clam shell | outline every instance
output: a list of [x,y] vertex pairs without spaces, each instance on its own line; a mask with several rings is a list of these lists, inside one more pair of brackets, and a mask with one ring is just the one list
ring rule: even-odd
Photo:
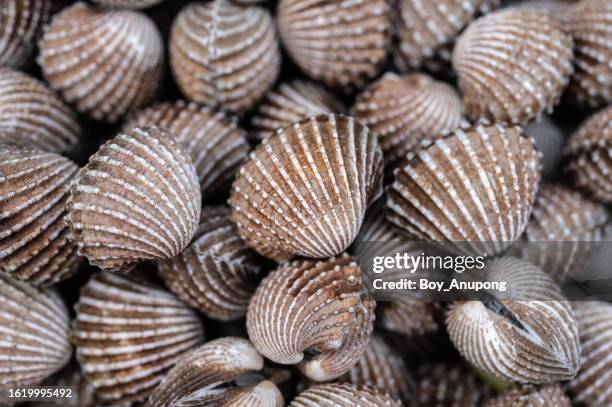
[[170,41],[170,63],[176,80],[182,92],[188,99],[214,107],[220,107],[235,113],[243,113],[253,108],[266,92],[272,87],[278,76],[280,68],[280,52],[274,24],[269,12],[259,7],[246,7],[234,4],[227,0],[215,0],[207,3],[191,3],[182,9],[173,23]]
[[2,131],[0,141],[32,147],[51,152],[64,153],[73,150],[79,140],[81,129],[76,117],[72,111],[43,83],[26,74],[6,68],[0,68],[0,127]]
[[20,280],[36,285],[50,285],[68,277],[75,272],[79,263],[76,247],[68,241],[68,229],[65,224],[67,213],[65,206],[71,185],[76,178],[78,167],[72,161],[57,154],[13,146],[0,145],[0,271]]
[[362,407],[399,407],[403,405],[400,402],[387,394],[375,388],[371,388],[366,386],[357,386],[350,384],[331,383],[314,386],[302,392],[290,403],[288,407],[353,407],[357,406]]
[[465,130],[459,129],[413,154],[409,154],[407,163],[395,171],[395,180],[388,191],[387,219],[409,238],[419,240],[446,241],[448,246],[456,246],[454,242],[464,242],[455,251],[493,254],[502,252],[514,241],[520,237],[527,225],[540,178],[540,160],[531,140],[523,136],[520,127],[488,126],[479,125],[474,128]]
[[197,315],[178,300],[174,295],[146,283],[107,272],[102,272],[94,275],[81,290],[79,301],[75,307],[76,313],[74,324],[73,340],[76,346],[76,354],[86,379],[95,387],[97,396],[106,403],[118,404],[144,400],[158,383],[163,379],[169,368],[203,342],[203,326]]
[[197,171],[203,197],[207,199],[209,195],[217,195],[223,192],[227,192],[228,185],[233,180],[238,168],[249,152],[250,147],[246,139],[246,133],[221,112],[214,112],[210,109],[193,103],[178,102],[171,103],[166,102],[157,104],[138,113],[129,120],[123,127],[124,132],[136,127],[155,126],[167,130],[191,157]]
[[230,221],[230,209],[221,205],[220,207],[205,207],[202,211],[199,227],[192,244],[173,260],[158,263],[160,274],[166,284],[183,302],[205,314],[210,318],[221,320],[232,320],[244,317],[251,297],[257,287],[260,268],[258,256],[248,249],[238,234],[235,225]]
[[[178,405],[237,407],[247,406],[260,407],[281,407],[285,406],[283,396],[273,383],[257,376],[264,366],[263,358],[248,340],[236,337],[223,337],[204,344],[192,352],[169,371],[165,378],[153,392],[149,398],[147,407],[161,407]],[[241,384],[242,378],[247,379],[250,374],[252,383]]]
[[248,245],[264,256],[280,261],[289,259],[296,255],[318,258],[325,258],[342,253],[352,242],[357,235],[368,205],[376,200],[382,191],[382,154],[375,136],[370,133],[367,128],[351,117],[330,115],[314,117],[295,123],[266,139],[251,153],[250,158],[241,169],[233,185],[229,202],[232,209],[232,220],[237,224],[239,233]]
[[577,372],[580,362],[580,346],[578,338],[578,326],[570,306],[553,280],[532,264],[515,258],[505,257],[490,262],[486,269],[487,281],[506,281],[508,290],[503,299],[498,299],[495,292],[489,292],[482,299],[455,303],[448,312],[446,324],[451,339],[461,354],[471,363],[480,369],[496,377],[521,383],[548,383],[572,379]]
[[36,385],[62,368],[70,359],[72,352],[69,337],[69,328],[70,317],[67,309],[56,291],[39,289],[0,274],[0,372],[0,388],[27,387]]
[[565,136],[559,127],[547,116],[543,116],[540,121],[531,123],[525,127],[525,133],[533,139],[536,149],[542,153],[542,177],[545,179],[553,179],[559,176],[563,154],[563,150],[565,142]]
[[311,116],[332,113],[341,113],[344,109],[340,101],[323,87],[313,82],[297,80],[282,83],[273,91],[267,93],[251,120],[252,135],[258,140],[262,140],[277,130],[288,126],[293,123]]
[[294,62],[311,78],[322,81],[330,86],[345,87],[360,87],[377,74],[386,62],[390,44],[389,37],[390,26],[389,7],[385,0],[357,0],[348,2],[315,0],[280,0],[277,10],[279,32],[283,45]]
[[104,6],[113,7],[118,7],[134,9],[140,9],[147,8],[162,2],[164,0],[93,0],[93,2],[97,3]]
[[570,400],[565,394],[558,384],[551,384],[538,387],[531,385],[522,385],[507,391],[503,393],[499,396],[487,402],[484,407],[498,407],[519,406],[542,407],[571,407],[572,405]]
[[196,232],[200,215],[201,199],[197,175],[190,158],[171,140],[172,136],[157,127],[132,129],[128,134],[121,133],[103,145],[97,153],[90,157],[89,162],[80,172],[80,178],[72,188],[67,205],[69,213],[67,219],[70,229],[70,238],[79,246],[79,252],[88,258],[89,262],[103,269],[119,271],[127,271],[140,261],[170,259],[178,255],[189,243]]
[[460,36],[453,51],[452,64],[458,75],[458,82],[463,98],[465,113],[471,119],[485,118],[495,122],[502,122],[514,124],[525,124],[545,112],[551,112],[569,81],[572,70],[572,52],[573,40],[561,21],[547,11],[522,8],[511,8],[491,13],[474,21]]
[[154,23],[144,14],[130,10],[106,9],[78,2],[56,15],[46,29],[40,44],[39,64],[46,80],[66,101],[74,105],[77,111],[94,119],[114,123],[118,122],[127,114],[141,109],[153,101],[162,83],[164,46],[160,33]]

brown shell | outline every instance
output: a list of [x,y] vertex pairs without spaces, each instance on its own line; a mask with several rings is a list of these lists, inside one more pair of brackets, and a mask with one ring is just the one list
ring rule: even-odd
[[160,274],[166,284],[182,301],[213,319],[224,320],[232,320],[244,317],[251,297],[256,290],[260,270],[259,259],[244,243],[238,234],[235,226],[230,220],[230,209],[224,206],[218,207],[205,207],[202,211],[199,228],[191,245],[178,256],[172,260],[158,263]]
[[358,386],[350,384],[331,383],[329,384],[322,384],[311,387],[301,393],[290,403],[288,407],[356,407],[399,407],[403,405],[400,402],[387,394],[375,388],[364,386]]
[[43,400],[29,404],[30,407],[47,407],[51,406],[64,407],[97,407],[95,396],[95,389],[83,376],[79,366],[76,362],[71,362],[63,369],[42,383],[41,386],[59,387],[65,389],[69,388],[72,389],[71,397],[60,398],[49,400]]
[[393,301],[381,303],[379,316],[381,326],[388,330],[400,333],[409,337],[433,334],[443,331],[443,324],[438,321],[439,315],[443,315],[444,309],[440,303],[436,302],[429,302],[417,299],[413,299],[404,294],[403,296],[393,299]]
[[458,76],[458,82],[463,98],[465,113],[471,119],[485,118],[494,122],[503,122],[513,124],[524,124],[546,112],[550,113],[559,100],[572,72],[572,38],[561,21],[547,11],[527,8],[510,8],[491,13],[474,21],[460,36],[453,51],[452,62]]
[[56,153],[65,153],[73,150],[79,140],[81,129],[76,117],[72,111],[43,83],[26,74],[6,68],[0,68],[0,127],[2,134],[0,134],[0,141],[22,145]]
[[484,407],[519,407],[523,406],[534,407],[571,407],[572,405],[570,400],[565,394],[558,384],[551,384],[542,386],[524,385],[518,386],[507,391],[486,403]]
[[190,100],[236,113],[243,113],[253,108],[266,92],[272,87],[278,76],[280,68],[280,52],[274,24],[268,10],[254,6],[248,7],[235,4],[227,0],[215,0],[210,2],[193,2],[182,9],[173,22],[170,43],[170,63],[176,80],[182,92]]
[[389,8],[386,0],[360,0],[348,2],[319,0],[279,0],[277,14],[280,37],[286,50],[295,63],[311,78],[322,81],[330,86],[341,87],[359,87],[378,74],[386,61],[390,45],[389,36],[390,27]]
[[77,245],[81,254],[87,257],[90,263],[106,270],[127,271],[140,261],[170,259],[176,256],[189,244],[197,229],[201,207],[201,198],[197,175],[190,158],[180,149],[166,132],[155,127],[134,129],[127,134],[121,133],[102,146],[99,151],[90,157],[89,162],[80,172],[80,178],[72,188],[67,205],[69,213],[67,219],[70,229],[70,237]]
[[76,178],[78,166],[68,159],[56,154],[12,146],[0,145],[0,271],[20,280],[36,285],[51,285],[72,275],[79,264],[76,247],[68,241],[68,229],[65,224],[67,213],[65,206],[67,201],[70,187]]
[[164,407],[177,405],[207,407],[281,407],[285,406],[283,397],[279,390],[273,383],[258,376],[264,365],[263,358],[248,340],[236,337],[223,337],[207,343],[194,350],[169,371],[164,379],[149,397],[147,407]]
[[198,173],[203,199],[207,199],[212,195],[217,195],[228,190],[228,185],[234,178],[235,174],[251,148],[246,139],[246,133],[241,129],[229,118],[221,112],[215,112],[208,108],[182,101],[171,103],[166,102],[157,104],[134,115],[123,127],[124,132],[136,127],[142,127],[155,126],[167,130],[191,157]]
[[147,8],[162,2],[163,0],[91,0],[94,2],[104,6],[113,7],[118,7],[134,9],[140,9]]
[[119,9],[107,9],[78,2],[56,15],[46,29],[40,44],[39,64],[46,80],[66,101],[74,105],[77,111],[97,120],[116,123],[129,113],[138,111],[153,101],[161,85],[163,72],[164,43],[156,26],[146,15],[134,11]]
[[178,300],[174,295],[146,283],[107,272],[101,272],[94,275],[81,290],[79,301],[75,307],[76,313],[73,329],[73,340],[76,346],[76,354],[86,379],[95,387],[97,396],[106,403],[118,404],[144,400],[174,364],[203,342],[203,326],[197,315]]
[[232,208],[232,220],[237,224],[239,233],[248,245],[263,255],[279,261],[290,259],[296,255],[318,258],[327,258],[341,253],[350,245],[357,235],[367,208],[382,193],[382,154],[375,136],[370,133],[367,128],[351,117],[331,115],[305,119],[277,132],[265,140],[251,153],[250,158],[241,169],[232,187],[232,193],[229,201]]
[[541,120],[536,122],[531,123],[525,127],[525,133],[533,139],[536,149],[542,153],[542,177],[545,179],[553,179],[557,177],[561,174],[561,165],[563,154],[563,150],[565,142],[565,136],[559,127],[547,116],[542,116]]

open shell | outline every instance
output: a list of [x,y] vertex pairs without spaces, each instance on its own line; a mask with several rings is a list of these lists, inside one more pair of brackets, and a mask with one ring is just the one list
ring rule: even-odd
[[348,384],[331,383],[314,386],[302,392],[290,403],[288,407],[352,407],[356,406],[363,407],[399,407],[403,405],[391,396],[375,388],[371,388],[366,386],[359,386]]
[[535,407],[571,407],[572,405],[570,400],[565,394],[558,383],[540,386],[526,385],[517,386],[503,393],[499,396],[487,402],[484,407],[530,406]]

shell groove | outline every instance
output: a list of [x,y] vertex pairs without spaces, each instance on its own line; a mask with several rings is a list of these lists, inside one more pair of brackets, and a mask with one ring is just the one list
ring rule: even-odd
[[396,162],[419,144],[423,139],[432,138],[442,133],[446,133],[458,128],[462,120],[462,107],[460,98],[456,91],[449,85],[435,80],[424,74],[414,74],[399,76],[393,73],[387,73],[380,79],[367,87],[365,91],[357,97],[353,110],[355,117],[360,120],[377,136],[387,162]]
[[64,153],[71,151],[78,144],[81,129],[76,117],[72,111],[43,83],[26,74],[10,69],[0,68],[0,126],[2,130],[1,141],[33,147],[51,152]]
[[521,236],[528,222],[540,178],[540,160],[531,140],[523,136],[520,127],[488,126],[479,125],[469,130],[459,129],[409,156],[406,164],[396,170],[394,182],[388,191],[387,219],[411,239],[420,240],[446,241],[449,246],[454,246],[454,242],[467,242],[454,250],[491,254],[500,253]]
[[233,179],[239,167],[248,154],[250,147],[246,139],[246,133],[221,112],[214,112],[208,108],[192,103],[178,102],[171,103],[159,103],[138,113],[123,126],[124,132],[136,127],[142,127],[155,126],[166,130],[191,157],[197,171],[203,198],[223,192],[227,192],[228,185]]
[[400,407],[402,404],[397,400],[385,393],[377,389],[364,386],[358,386],[347,384],[332,383],[314,386],[302,392],[290,403],[288,407],[352,407],[356,406],[363,407]]
[[539,122],[533,122],[525,127],[525,133],[533,139],[536,149],[542,153],[542,177],[546,179],[552,179],[557,177],[561,172],[561,163],[563,155],[563,150],[565,142],[565,136],[559,127],[547,116],[543,116]]
[[565,394],[558,384],[551,384],[538,387],[530,385],[524,385],[518,386],[501,394],[501,395],[487,402],[484,407],[499,407],[518,406],[541,407],[571,407],[572,405],[570,400]]
[[260,269],[259,259],[244,243],[237,233],[235,225],[231,222],[229,208],[223,207],[205,207],[202,211],[200,224],[193,241],[181,254],[172,260],[160,263],[158,267],[165,284],[185,303],[205,314],[210,318],[221,320],[233,320],[243,317],[246,313],[250,299],[257,286]]
[[360,87],[379,72],[386,61],[390,45],[389,36],[390,27],[389,6],[385,0],[326,1],[322,0],[281,0],[278,5],[278,26],[283,45],[294,62],[311,78],[322,81],[330,86],[353,87]]
[[68,229],[65,224],[67,213],[65,206],[67,201],[70,187],[76,178],[78,170],[78,166],[68,159],[56,154],[12,146],[0,145],[0,270],[14,278],[36,285],[51,285],[72,275],[79,264],[76,247],[68,241]]
[[[236,337],[223,337],[207,343],[194,350],[169,371],[167,375],[150,396],[147,407],[163,407],[179,405],[189,405],[205,407],[240,407],[244,406],[261,407],[281,407],[285,406],[283,396],[273,383],[257,376],[264,366],[263,358],[248,340]],[[253,383],[247,384],[241,384],[241,377],[246,377],[251,374]]]
[[93,0],[93,2],[100,4],[104,6],[115,7],[121,7],[133,9],[140,9],[147,8],[162,2],[163,0]]
[[318,258],[325,258],[342,253],[352,242],[357,235],[368,205],[376,200],[382,191],[382,153],[375,138],[366,127],[351,117],[330,115],[309,118],[278,131],[272,136],[264,140],[251,154],[249,159],[241,169],[232,187],[230,202],[232,209],[232,220],[237,224],[239,233],[248,245],[264,256],[280,261],[289,259],[296,255]]
[[69,338],[70,318],[68,311],[57,292],[53,290],[42,290],[0,274],[0,372],[0,387],[5,389],[15,387],[36,385],[62,368],[70,359],[72,352]]
[[78,2],[56,15],[46,29],[40,44],[39,64],[47,82],[68,102],[75,106],[76,110],[94,119],[114,123],[119,121],[128,114],[143,108],[154,100],[160,86],[164,68],[163,64],[164,46],[160,33],[154,23],[145,14],[127,10],[101,8]]
[[274,24],[268,11],[258,7],[246,7],[234,4],[227,0],[216,0],[206,3],[191,3],[182,9],[173,23],[170,41],[170,61],[177,83],[188,99],[236,113],[243,113],[253,108],[256,104],[273,85],[277,78],[280,70],[280,51]]
[[190,159],[171,139],[165,131],[152,127],[148,128],[136,128],[126,134],[121,133],[103,145],[97,153],[90,157],[89,162],[81,171],[77,183],[72,187],[67,206],[69,211],[67,219],[70,229],[70,238],[79,246],[79,252],[88,258],[91,263],[103,269],[119,271],[127,271],[140,261],[170,259],[178,255],[190,242],[197,229],[200,214],[201,198],[196,172]]
[[76,315],[73,327],[73,340],[76,346],[76,354],[86,379],[95,387],[97,396],[106,403],[118,404],[144,400],[166,374],[169,368],[203,342],[203,326],[197,315],[178,300],[174,295],[146,283],[107,272],[101,272],[94,275],[81,290],[79,301],[75,307]]
[[551,112],[554,105],[558,103],[561,95],[568,82],[572,72],[573,42],[571,35],[566,31],[563,23],[550,13],[543,10],[519,8],[512,8],[494,12],[478,19],[469,25],[459,38],[453,51],[452,64],[458,75],[458,82],[463,98],[465,113],[471,119],[485,118],[494,122],[503,122],[511,124],[525,124],[545,112]]

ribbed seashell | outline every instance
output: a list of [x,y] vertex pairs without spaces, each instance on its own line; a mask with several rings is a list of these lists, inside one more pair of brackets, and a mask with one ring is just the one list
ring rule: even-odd
[[301,393],[290,403],[288,407],[353,407],[357,406],[362,407],[401,407],[402,403],[378,389],[365,386],[358,386],[350,384],[331,383],[329,384],[322,384],[311,387]]
[[221,112],[213,112],[211,109],[182,101],[171,103],[166,102],[157,104],[138,113],[122,127],[125,132],[135,127],[142,127],[155,126],[167,130],[191,157],[198,174],[203,198],[207,199],[211,195],[217,195],[228,190],[228,186],[234,178],[235,174],[251,148],[246,139],[246,133]]
[[607,406],[612,405],[612,387],[610,377],[612,373],[612,355],[610,345],[612,341],[612,305],[601,301],[585,301],[575,304],[574,309],[579,325],[582,350],[582,366],[577,375],[569,384],[567,388],[575,403],[583,403],[590,406]]
[[439,322],[444,319],[439,317],[444,315],[444,308],[439,302],[429,302],[422,300],[410,298],[405,294],[401,297],[399,296],[392,301],[380,303],[379,317],[381,326],[390,331],[397,332],[410,337],[416,336],[420,336],[437,333],[443,331],[443,323]]
[[382,154],[375,136],[363,125],[351,117],[330,115],[309,118],[278,131],[272,136],[266,139],[250,154],[250,158],[241,169],[232,187],[232,193],[229,201],[232,208],[232,220],[237,224],[239,233],[248,245],[264,256],[280,261],[290,259],[296,255],[318,258],[326,258],[342,253],[353,241],[357,235],[368,205],[376,200],[382,192]]
[[147,407],[163,407],[179,405],[185,406],[216,407],[240,407],[244,406],[263,407],[281,407],[285,406],[283,397],[276,385],[270,381],[266,380],[260,372],[264,366],[263,358],[248,340],[236,337],[223,337],[204,344],[192,352],[169,371],[165,378],[149,397]]
[[0,388],[6,389],[10,388],[36,385],[62,368],[70,359],[72,352],[69,338],[70,318],[68,311],[57,292],[53,290],[42,290],[0,274],[0,372]]
[[314,115],[343,112],[344,108],[339,100],[322,86],[312,82],[297,79],[282,83],[274,90],[267,93],[251,120],[252,135],[257,139],[261,140],[269,136],[277,130],[288,126],[293,123]]
[[571,407],[572,405],[570,400],[565,394],[558,384],[550,384],[541,386],[525,385],[518,386],[503,393],[499,396],[487,402],[484,407],[519,407],[523,406],[534,407]]
[[157,27],[146,15],[134,11],[119,9],[107,9],[78,2],[56,15],[46,29],[40,44],[39,64],[46,80],[65,100],[75,106],[76,110],[94,119],[112,123],[118,122],[129,113],[138,111],[153,101],[160,87],[164,70],[164,45]]
[[87,165],[81,169],[78,181],[72,188],[67,205],[69,213],[67,219],[70,229],[70,237],[77,245],[81,254],[87,257],[90,263],[107,270],[127,271],[142,260],[164,260],[174,258],[189,244],[197,229],[201,208],[201,197],[196,171],[188,155],[177,146],[168,133],[155,127],[132,129],[128,134],[121,133],[102,146],[97,153],[91,156]]
[[47,407],[51,406],[66,407],[97,407],[95,396],[95,389],[83,376],[79,366],[77,362],[71,362],[63,369],[43,382],[40,386],[49,387],[69,388],[72,389],[71,397],[60,398],[40,401],[29,404],[32,407]]
[[456,91],[450,85],[437,81],[426,75],[418,73],[401,76],[393,73],[387,73],[382,78],[370,85],[357,97],[353,110],[355,117],[363,122],[378,138],[385,157],[385,162],[396,162],[420,144],[422,140],[452,131],[460,125],[462,118],[462,107],[460,98]]
[[2,132],[0,136],[0,141],[32,147],[51,152],[63,153],[71,151],[78,144],[81,129],[76,117],[70,109],[43,83],[26,74],[6,68],[0,68],[0,128]]
[[536,149],[542,153],[542,177],[546,179],[552,179],[560,175],[560,171],[565,141],[564,135],[560,128],[547,116],[542,116],[540,121],[531,123],[525,127],[525,133],[533,139]]
[[609,154],[609,150],[612,145],[612,105],[590,116],[570,138],[565,153],[567,157],[569,170],[573,175],[575,184],[598,200],[607,203],[612,203],[612,179],[609,175],[612,171],[612,159]]
[[97,3],[104,6],[113,7],[118,7],[134,9],[140,9],[147,8],[162,2],[163,0],[93,0],[93,2]]
[[203,328],[199,317],[173,295],[152,285],[133,279],[106,272],[95,273],[81,291],[79,301],[75,307],[76,315],[73,327],[73,341],[76,346],[76,355],[86,379],[95,387],[97,397],[105,403],[118,404],[144,400],[174,364],[203,342]]
[[458,84],[462,94],[465,113],[471,119],[485,118],[495,122],[503,122],[513,124],[524,124],[546,112],[551,112],[569,81],[572,72],[573,42],[571,35],[566,31],[563,23],[549,12],[535,9],[510,8],[491,13],[476,20],[460,35],[453,52],[452,63],[458,75]]
[[[322,381],[330,380],[345,374],[357,361],[367,345],[373,326],[375,301],[368,297],[361,299],[360,294],[362,289],[361,269],[347,254],[324,261],[299,260],[282,265],[263,280],[252,299],[247,314],[247,328],[250,339],[261,354],[274,362],[284,364],[300,364],[300,368],[311,380]],[[274,322],[285,321],[281,325]]]
[[268,10],[254,6],[248,7],[235,4],[227,0],[215,0],[210,2],[189,4],[181,10],[173,23],[170,41],[170,63],[176,80],[182,92],[188,99],[214,107],[221,107],[228,111],[241,114],[253,108],[276,81],[280,68],[280,51],[274,24]]
[[389,35],[390,27],[389,6],[385,0],[328,1],[320,0],[281,0],[278,5],[277,12],[280,37],[286,50],[295,63],[310,77],[335,87],[359,87],[378,74],[386,61],[390,45]]
[[511,257],[503,257],[487,264],[486,281],[504,281],[507,285],[507,291],[502,299],[496,298],[497,291],[487,291],[479,299],[455,303],[447,314],[446,324],[451,340],[466,359],[480,369],[496,377],[521,383],[548,383],[572,379],[577,372],[580,362],[580,346],[578,338],[578,325],[569,304],[554,281],[531,263]]
[[575,71],[567,93],[580,104],[593,108],[604,107],[612,103],[612,42],[610,38],[612,34],[612,3],[608,0],[582,0],[569,11],[571,32],[575,42],[575,56],[574,67]]
[[166,285],[185,303],[205,314],[210,318],[221,320],[231,320],[243,317],[246,313],[249,302],[257,286],[260,269],[259,259],[243,242],[230,219],[230,209],[224,206],[218,207],[205,207],[202,212],[199,226],[193,241],[181,254],[172,260],[159,263],[159,271]]
[[72,275],[79,264],[76,247],[68,241],[68,229],[65,224],[67,213],[65,206],[68,198],[70,186],[75,180],[78,170],[78,166],[68,159],[57,154],[8,145],[0,145],[0,271],[8,274],[12,277],[36,285],[51,285]]
[[523,135],[520,127],[488,126],[479,125],[467,130],[459,129],[415,153],[408,155],[406,164],[395,171],[395,180],[388,192],[387,219],[408,237],[417,240],[446,241],[448,246],[456,246],[453,242],[464,242],[455,251],[493,254],[502,252],[514,241],[520,237],[528,223],[540,178],[540,160],[531,140]]

